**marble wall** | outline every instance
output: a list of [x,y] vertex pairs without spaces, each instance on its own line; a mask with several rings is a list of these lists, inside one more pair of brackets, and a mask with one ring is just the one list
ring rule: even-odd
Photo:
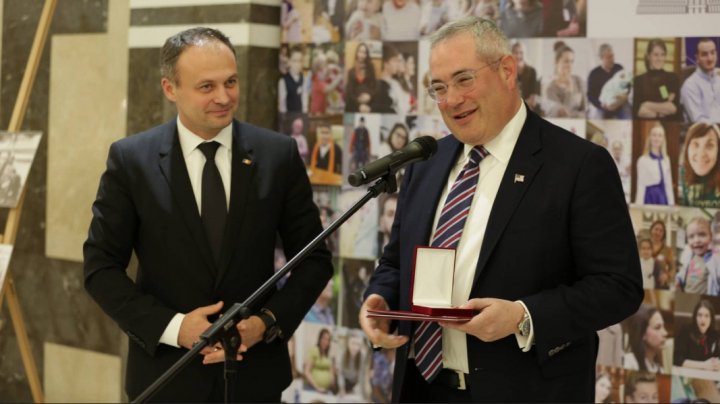
[[[234,0],[60,0],[57,6],[22,129],[43,131],[44,135],[28,180],[26,196],[10,270],[15,282],[29,338],[48,402],[116,402],[125,399],[122,390],[122,363],[127,341],[118,328],[85,293],[82,283],[82,247],[90,217],[90,208],[111,142],[170,119],[175,113],[173,105],[165,101],[160,90],[158,68],[159,48],[167,36],[196,25],[212,26],[228,34],[236,48],[242,88],[238,118],[266,127],[276,127],[276,91],[279,36],[279,0],[240,1]],[[2,24],[0,98],[0,128],[7,128],[44,0],[0,1]],[[30,402],[32,398],[6,304],[2,304],[0,315],[0,402]],[[8,211],[0,211],[1,227]]]

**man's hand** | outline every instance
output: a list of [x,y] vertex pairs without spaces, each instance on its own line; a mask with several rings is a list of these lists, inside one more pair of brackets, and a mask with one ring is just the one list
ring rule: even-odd
[[518,325],[522,319],[524,314],[524,307],[519,303],[506,300],[491,298],[477,298],[470,300],[458,308],[464,309],[471,309],[481,311],[469,321],[464,323],[446,322],[440,322],[441,326],[458,330],[472,335],[485,342],[492,342],[513,334],[518,330]]
[[365,301],[360,309],[359,318],[359,322],[361,327],[366,334],[373,345],[388,349],[393,349],[403,345],[408,341],[408,337],[389,334],[389,320],[385,319],[367,318],[367,309],[378,310],[387,310],[388,306],[383,297],[376,294],[371,294]]
[[253,315],[248,318],[248,319],[240,321],[237,326],[239,332],[241,336],[242,343],[249,349],[257,343],[263,340],[263,337],[266,330],[265,324],[260,317]]
[[[218,342],[214,347],[206,352],[204,349],[202,352],[204,356],[203,360],[203,364],[207,365],[208,364],[223,362],[225,358],[225,352],[221,344]],[[240,362],[243,358],[241,354],[247,351],[246,344],[242,343],[239,348],[235,359]]]
[[[241,338],[241,344],[236,355],[236,360],[243,360],[242,353],[246,352],[253,346],[262,340],[266,328],[264,322],[257,316],[254,315],[245,320],[241,320],[236,326]],[[222,346],[218,343],[210,353],[204,355],[203,364],[210,364],[224,361],[225,357],[225,353]]]
[[[208,316],[219,313],[223,306],[223,302],[220,301],[212,305],[200,307],[186,314],[181,323],[178,338],[178,345],[188,349],[192,348],[193,344],[200,340],[200,335],[212,325],[208,320]],[[207,353],[211,351],[213,347],[205,347],[201,353]]]

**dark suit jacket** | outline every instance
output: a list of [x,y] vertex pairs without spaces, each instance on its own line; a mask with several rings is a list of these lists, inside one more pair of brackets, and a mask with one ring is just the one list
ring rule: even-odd
[[[222,300],[226,310],[235,302],[242,302],[274,273],[274,249],[277,234],[281,237],[286,255],[291,258],[322,230],[310,185],[293,139],[270,131],[235,121],[233,127],[231,196],[220,266],[215,264],[203,228],[178,139],[176,121],[172,121],[147,131],[118,141],[111,146],[106,170],[101,179],[88,238],[84,246],[86,290],[130,337],[126,389],[131,400],[188,351],[157,343],[172,316]],[[292,334],[333,273],[329,252],[323,247],[317,249],[296,268],[282,289],[268,294],[253,311],[267,306],[274,314],[287,339]],[[281,391],[292,381],[286,342],[277,340],[271,344],[259,343],[244,354],[239,373],[244,398]],[[206,401],[212,389],[222,389],[222,364],[205,366],[200,355],[153,398],[160,401]],[[135,283],[125,274],[132,252],[137,255],[139,266]]]
[[[594,398],[594,370],[597,347],[596,331],[624,319],[636,310],[643,296],[637,249],[617,169],[605,150],[543,120],[533,112],[529,112],[503,178],[491,212],[476,270],[470,297],[491,297],[525,302],[532,317],[536,342],[530,352],[522,353],[513,334],[490,344],[471,336],[467,337],[470,373],[468,381],[474,401],[588,401]],[[440,140],[437,154],[429,160],[412,165],[406,172],[390,241],[365,293],[381,294],[393,309],[409,310],[409,290],[414,246],[428,245],[435,211],[452,166],[464,148],[453,135]],[[406,365],[409,343],[397,352],[393,398],[397,400]],[[411,335],[414,323],[401,321],[398,330],[401,335]],[[515,181],[515,174],[525,175],[523,182]]]

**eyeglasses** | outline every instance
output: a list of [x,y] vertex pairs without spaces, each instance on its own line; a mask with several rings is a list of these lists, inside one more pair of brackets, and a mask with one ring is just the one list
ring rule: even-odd
[[450,86],[454,87],[464,93],[472,89],[475,85],[476,73],[484,68],[495,65],[501,61],[502,57],[494,61],[489,63],[479,68],[472,70],[464,71],[454,76],[450,84],[440,83],[440,82],[431,84],[426,90],[429,97],[437,103],[442,103],[446,101],[448,92]]

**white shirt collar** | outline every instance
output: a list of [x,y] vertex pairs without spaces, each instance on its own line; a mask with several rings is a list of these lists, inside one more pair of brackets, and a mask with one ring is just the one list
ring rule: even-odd
[[[197,148],[201,143],[206,142],[206,140],[195,134],[182,124],[178,116],[176,120],[180,144],[185,158]],[[212,140],[217,142],[228,149],[232,150],[232,121],[228,126],[224,127]]]
[[[521,103],[520,107],[516,113],[496,137],[484,145],[487,151],[496,159],[505,165],[507,165],[509,161],[520,133],[527,117],[527,111],[524,103]],[[471,150],[475,146],[464,144],[464,156],[468,156]]]

